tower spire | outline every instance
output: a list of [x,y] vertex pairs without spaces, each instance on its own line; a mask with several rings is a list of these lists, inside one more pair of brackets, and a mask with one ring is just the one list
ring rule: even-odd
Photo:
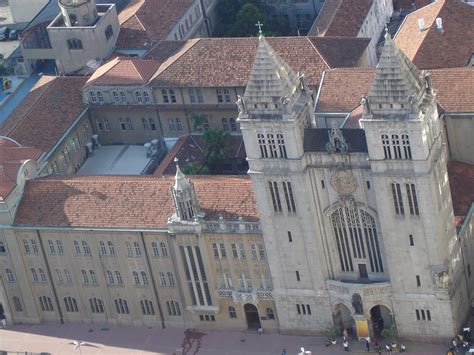
[[399,115],[416,114],[426,92],[425,83],[425,79],[422,73],[396,45],[388,31],[385,32],[385,43],[382,52],[381,57],[376,69],[376,73],[368,97],[363,100],[366,107],[366,113],[374,114],[389,115]]

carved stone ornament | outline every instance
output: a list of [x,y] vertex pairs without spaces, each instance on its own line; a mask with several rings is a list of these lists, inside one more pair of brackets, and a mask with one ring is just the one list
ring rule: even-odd
[[247,109],[244,97],[243,97],[240,95],[238,95],[238,99],[236,103],[238,107],[238,110],[240,114],[247,114]]
[[331,185],[335,191],[342,195],[350,195],[355,192],[357,188],[357,184],[356,180],[352,174],[350,170],[336,170],[333,174],[330,181]]
[[444,271],[440,272],[434,272],[432,277],[433,279],[433,281],[437,289],[438,288],[447,289],[449,284],[449,278],[448,273],[447,271]]

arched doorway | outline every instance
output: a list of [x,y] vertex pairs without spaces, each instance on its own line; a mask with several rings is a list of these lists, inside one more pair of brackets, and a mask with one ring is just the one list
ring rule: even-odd
[[377,305],[372,307],[370,311],[372,332],[373,336],[377,338],[381,338],[381,334],[384,328],[390,327],[393,323],[392,315],[390,309],[383,305]]
[[260,319],[258,312],[258,310],[256,306],[252,304],[244,304],[244,309],[248,326],[248,329],[254,330],[258,330],[261,326]]
[[336,306],[334,313],[334,324],[339,327],[342,332],[345,328],[349,335],[356,335],[355,328],[355,322],[352,316],[352,312],[346,305],[341,303]]

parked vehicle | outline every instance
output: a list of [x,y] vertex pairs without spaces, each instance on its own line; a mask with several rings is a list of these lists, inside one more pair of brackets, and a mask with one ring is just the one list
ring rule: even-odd
[[1,27],[0,30],[0,41],[4,41],[8,40],[10,31],[11,30],[7,27]]
[[19,33],[18,30],[14,29],[10,31],[9,36],[9,40],[18,40]]

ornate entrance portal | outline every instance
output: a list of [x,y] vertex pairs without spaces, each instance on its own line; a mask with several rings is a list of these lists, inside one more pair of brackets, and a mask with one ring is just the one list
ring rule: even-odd
[[258,313],[258,309],[252,304],[244,304],[244,309],[248,326],[248,329],[255,330],[259,330],[257,329],[261,328],[260,318]]

